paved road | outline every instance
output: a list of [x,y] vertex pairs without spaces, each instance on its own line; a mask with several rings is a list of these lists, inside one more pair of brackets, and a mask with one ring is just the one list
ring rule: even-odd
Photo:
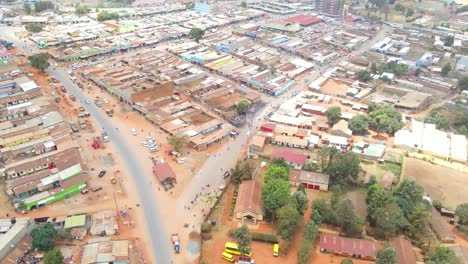
[[[85,108],[108,134],[111,141],[116,147],[119,153],[132,173],[133,180],[140,196],[140,207],[143,211],[146,223],[146,228],[150,239],[152,243],[151,247],[154,258],[158,264],[169,264],[173,259],[173,252],[166,229],[164,227],[162,219],[163,219],[161,212],[155,199],[156,196],[152,187],[148,183],[148,179],[152,177],[151,175],[144,175],[145,170],[139,159],[135,149],[132,148],[116,130],[111,121],[102,110],[93,104],[88,105],[82,104]],[[93,98],[89,98],[66,77],[66,73],[58,69],[57,70],[49,69],[50,75],[57,79],[66,87],[68,91],[76,96],[78,101],[84,102],[87,100],[93,101]]]

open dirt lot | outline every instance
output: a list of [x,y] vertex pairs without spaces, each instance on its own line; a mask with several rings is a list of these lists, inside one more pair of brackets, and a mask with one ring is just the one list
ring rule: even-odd
[[431,195],[432,199],[441,200],[443,204],[454,210],[458,203],[468,202],[468,196],[466,193],[466,187],[468,184],[468,175],[461,172],[429,163],[422,160],[411,158],[406,158],[402,174],[404,179],[413,179],[419,182],[425,189],[426,193]]

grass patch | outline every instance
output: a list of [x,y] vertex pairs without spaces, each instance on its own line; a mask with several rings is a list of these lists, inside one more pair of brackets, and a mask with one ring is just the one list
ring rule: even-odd
[[395,164],[391,163],[386,163],[385,162],[384,167],[395,175],[398,176],[400,176],[402,171],[402,166],[400,165]]

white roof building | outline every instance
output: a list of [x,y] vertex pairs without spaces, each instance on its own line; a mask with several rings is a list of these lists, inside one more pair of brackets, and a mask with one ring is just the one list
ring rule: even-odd
[[431,154],[444,157],[449,157],[453,159],[467,161],[466,137],[462,135],[458,135],[451,133],[449,133],[436,129],[435,124],[426,124],[413,119],[411,130],[403,129],[395,132],[394,145],[398,147],[404,147],[418,149]]

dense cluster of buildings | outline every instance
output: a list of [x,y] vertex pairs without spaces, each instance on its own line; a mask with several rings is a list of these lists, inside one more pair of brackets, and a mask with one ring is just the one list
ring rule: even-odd
[[30,210],[44,206],[78,193],[86,186],[86,167],[81,158],[78,145],[73,139],[69,124],[57,110],[57,107],[46,98],[42,96],[41,88],[24,73],[19,70],[4,73],[1,83],[0,103],[3,109],[0,120],[0,174],[5,184],[5,190],[17,209]]

